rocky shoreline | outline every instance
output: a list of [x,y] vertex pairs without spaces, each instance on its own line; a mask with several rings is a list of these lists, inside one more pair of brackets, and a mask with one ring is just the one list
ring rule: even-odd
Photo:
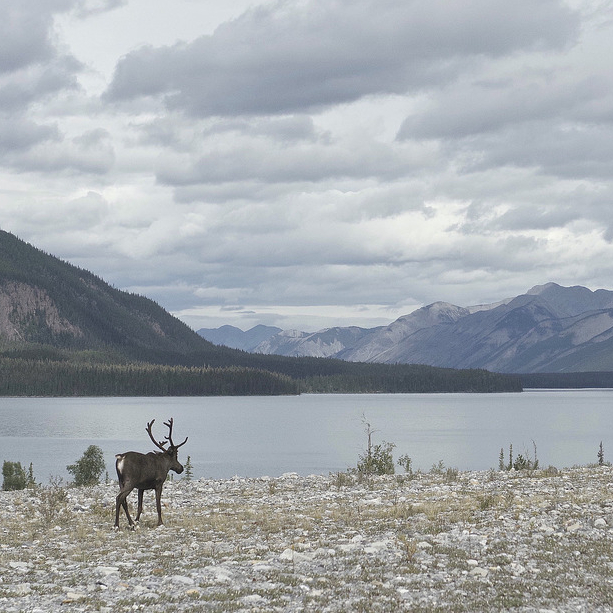
[[[130,531],[123,516],[120,530],[113,530],[116,484],[85,488],[47,487],[0,494],[0,608],[3,612],[96,611],[194,612],[199,611],[522,611],[613,611],[613,469],[607,466],[544,471],[478,472],[436,471],[426,474],[360,478],[344,473],[306,477],[290,474],[276,478],[181,481],[168,482],[163,493],[165,527],[156,528],[153,494],[145,495],[145,512],[138,530]],[[133,509],[136,494],[128,499]]]

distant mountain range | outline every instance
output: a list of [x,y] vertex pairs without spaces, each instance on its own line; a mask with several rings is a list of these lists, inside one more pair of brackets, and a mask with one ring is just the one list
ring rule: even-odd
[[582,286],[564,287],[554,283],[534,287],[522,295],[487,305],[462,307],[443,302],[435,302],[398,319],[389,325],[370,329],[355,327],[334,327],[311,333],[264,326],[257,326],[245,332],[230,325],[215,329],[202,329],[197,332],[211,342],[255,353],[291,356],[331,357],[354,362],[422,364],[458,369],[481,368],[496,372],[523,373],[613,371],[613,292],[602,289],[592,291]]

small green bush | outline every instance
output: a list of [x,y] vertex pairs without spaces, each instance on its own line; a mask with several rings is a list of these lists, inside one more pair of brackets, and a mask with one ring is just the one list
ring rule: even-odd
[[602,441],[601,440],[599,447],[599,449],[597,455],[598,461],[598,465],[601,466],[605,465],[604,450]]
[[371,445],[365,454],[360,454],[357,466],[357,472],[367,475],[388,475],[395,474],[395,467],[392,452],[395,446],[393,443],[388,443],[384,441],[381,444]]
[[506,466],[504,464],[504,453],[502,448],[499,457],[499,470],[532,471],[539,469],[539,461],[537,457],[537,448],[536,444],[533,440],[533,457],[531,458],[529,453],[526,450],[525,454],[519,454],[514,460],[513,455],[513,447],[510,443],[509,450],[509,460]]
[[356,469],[357,473],[365,476],[376,475],[386,475],[395,474],[395,467],[392,452],[395,447],[395,443],[389,443],[384,441],[380,444],[373,445],[372,440],[372,436],[375,432],[364,416],[362,417],[367,437],[367,449],[365,453],[359,455],[358,461]]
[[184,466],[184,473],[183,480],[190,481],[193,479],[193,467],[191,461],[191,456],[188,455],[187,458],[186,462]]
[[105,464],[102,450],[97,445],[90,445],[79,460],[73,464],[67,466],[67,471],[74,476],[74,486],[86,486],[99,484],[101,475],[105,469]]
[[397,464],[403,468],[404,468],[406,474],[411,476],[413,475],[412,462],[412,458],[407,455],[409,454],[404,454],[397,459]]
[[26,488],[27,484],[27,478],[26,473],[20,462],[4,461],[2,470],[3,478],[3,490],[7,491],[22,490]]

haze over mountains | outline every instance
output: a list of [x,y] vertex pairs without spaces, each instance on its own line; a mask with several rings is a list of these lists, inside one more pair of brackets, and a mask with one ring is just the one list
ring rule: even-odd
[[462,307],[443,302],[435,302],[400,318],[386,326],[369,329],[354,327],[335,327],[312,333],[259,326],[245,332],[229,325],[215,330],[202,329],[197,332],[209,341],[251,352],[289,356],[333,357],[349,361],[387,363],[415,363],[454,368],[482,368],[496,372],[523,373],[613,371],[613,292],[602,289],[594,291],[581,286],[563,287],[553,282],[531,288],[524,294],[494,304]]

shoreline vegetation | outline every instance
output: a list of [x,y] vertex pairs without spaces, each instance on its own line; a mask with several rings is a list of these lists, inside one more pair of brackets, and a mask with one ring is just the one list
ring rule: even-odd
[[[9,612],[58,610],[115,612],[144,610],[155,613],[210,611],[406,611],[429,612],[455,611],[577,612],[610,611],[613,606],[613,508],[611,493],[612,467],[605,465],[562,469],[462,472],[433,470],[428,473],[360,477],[350,472],[319,476],[283,475],[277,478],[176,480],[166,484],[163,495],[165,526],[158,528],[152,493],[145,495],[145,513],[137,531],[129,531],[123,516],[120,530],[112,530],[117,484],[68,488],[57,484],[0,494],[0,609]],[[128,501],[132,509],[137,501],[135,493]]]
[[41,359],[18,357],[0,357],[0,396],[37,396],[41,397],[84,396],[158,396],[295,395],[303,393],[379,393],[469,392],[482,393],[523,391],[518,377],[493,373],[483,370],[457,370],[415,365],[391,365],[350,363],[338,361],[308,360],[284,360],[284,368],[272,370],[242,366],[213,367],[134,363],[121,364],[92,361],[92,356],[66,355],[54,353],[52,357]]

